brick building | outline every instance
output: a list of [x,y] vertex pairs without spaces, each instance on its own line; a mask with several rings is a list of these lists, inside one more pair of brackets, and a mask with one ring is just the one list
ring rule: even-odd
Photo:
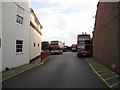
[[93,57],[101,63],[102,63],[113,70],[120,73],[120,65],[119,63],[120,55],[118,51],[120,51],[120,40],[118,38],[120,31],[118,25],[119,27],[120,16],[119,18],[120,10],[120,3],[116,2],[99,2],[97,6],[96,18],[94,30],[93,35],[94,33],[93,38]]

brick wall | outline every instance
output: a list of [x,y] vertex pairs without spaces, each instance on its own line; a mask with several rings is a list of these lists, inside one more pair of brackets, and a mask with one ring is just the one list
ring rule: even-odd
[[120,72],[120,3],[119,1],[118,12],[119,12],[118,15],[119,15],[118,18],[118,35],[119,33],[118,38],[118,48],[119,46],[118,53],[118,57],[119,69],[119,74]]
[[118,65],[118,20],[119,22],[118,15],[118,8],[119,4],[116,2],[99,2],[98,5],[97,9],[96,18],[94,34],[94,42],[93,53],[93,57],[100,62],[112,69],[118,72],[118,70],[120,67],[118,67],[119,63]]

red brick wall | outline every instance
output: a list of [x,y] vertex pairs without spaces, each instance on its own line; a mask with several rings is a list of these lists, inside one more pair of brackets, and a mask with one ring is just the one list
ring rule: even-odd
[[118,72],[118,3],[116,2],[100,2],[98,5],[96,16],[95,28],[94,33],[94,41],[93,56],[95,59],[104,64],[110,68]]
[[119,46],[118,53],[118,57],[119,69],[119,73],[120,71],[120,2],[119,0],[119,4],[118,8],[119,6],[118,10],[119,14],[117,15],[119,15],[118,20],[118,35],[119,33],[118,38],[118,48]]

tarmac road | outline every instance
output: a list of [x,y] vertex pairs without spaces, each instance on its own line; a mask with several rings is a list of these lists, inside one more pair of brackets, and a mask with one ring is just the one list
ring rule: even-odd
[[76,52],[64,52],[63,54],[59,55],[54,55],[42,65],[39,66],[33,69],[27,71],[18,75],[3,82],[3,88],[108,88],[104,82],[93,72],[86,61],[84,59],[86,58],[78,58],[76,54]]

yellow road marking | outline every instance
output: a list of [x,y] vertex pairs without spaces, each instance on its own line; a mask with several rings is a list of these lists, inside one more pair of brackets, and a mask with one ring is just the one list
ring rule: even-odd
[[100,77],[105,84],[110,88],[109,84],[101,77],[100,76],[97,72],[97,70],[96,72],[90,63],[89,62],[90,67],[91,67],[98,77]]
[[112,72],[109,70],[103,70],[101,71],[102,70],[96,72],[104,72],[109,71]]
[[100,76],[107,75],[115,72],[108,72],[110,73],[100,74],[99,73]]
[[114,86],[118,85],[120,82],[110,85],[110,89],[111,88]]
[[108,78],[104,79],[106,80],[109,80],[115,78],[116,78],[120,75],[118,75]]
[[90,63],[89,64],[93,71],[95,71],[95,70]]
[[[94,72],[94,74],[95,72],[97,76],[100,77],[103,82],[111,89],[112,89],[112,87],[119,84],[120,82],[110,85],[108,83],[106,80],[111,79],[109,78],[105,79],[100,76],[101,75],[97,73],[101,71],[102,70],[98,70],[98,72],[96,68],[95,70],[92,65],[92,63],[91,65],[88,61],[89,66],[91,67]],[[106,68],[106,69],[103,70],[110,70]],[[120,75],[115,76],[118,77]],[[115,72],[111,72],[114,73],[115,73]],[[104,75],[106,74],[101,74]],[[112,76],[111,78],[113,78]],[[107,74],[108,74],[108,73],[107,72]],[[117,74],[118,73],[116,73],[116,74]]]

